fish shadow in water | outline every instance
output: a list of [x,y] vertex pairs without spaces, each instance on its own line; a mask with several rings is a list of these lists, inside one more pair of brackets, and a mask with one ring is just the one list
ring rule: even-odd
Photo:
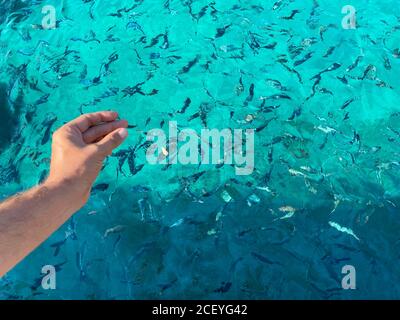
[[18,95],[18,97],[15,102],[11,106],[8,97],[7,87],[4,83],[0,83],[0,115],[1,113],[0,122],[0,152],[2,152],[11,142],[15,132],[19,124],[18,120],[20,115],[23,103],[22,95]]

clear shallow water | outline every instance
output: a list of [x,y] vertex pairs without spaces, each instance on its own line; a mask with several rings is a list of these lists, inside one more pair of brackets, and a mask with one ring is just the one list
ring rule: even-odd
[[[47,299],[243,298],[270,299],[299,298],[399,298],[400,274],[397,267],[399,252],[399,96],[399,10],[394,1],[351,1],[357,12],[357,30],[344,30],[341,26],[343,1],[281,1],[273,11],[274,1],[68,1],[1,1],[0,67],[0,194],[2,198],[35,185],[46,176],[49,164],[51,131],[82,113],[114,108],[135,127],[122,151],[140,145],[146,131],[171,120],[177,121],[181,126],[199,130],[206,125],[211,128],[258,128],[269,122],[268,126],[256,133],[255,172],[249,176],[236,176],[232,166],[152,166],[146,163],[143,148],[130,153],[131,159],[124,162],[119,152],[110,157],[87,206],[0,282],[0,298]],[[49,264],[57,266],[57,290],[45,291],[40,287],[41,267]],[[43,5],[55,5],[59,27],[53,31],[40,29]],[[341,290],[342,266],[352,264],[357,270],[357,290]],[[184,113],[179,113],[188,97],[192,101]],[[189,119],[202,109],[206,117]],[[250,124],[244,121],[249,113],[256,117]],[[274,94],[286,94],[289,98],[272,99]],[[338,68],[319,74],[336,63]],[[198,181],[190,177],[204,171]],[[233,199],[226,203],[226,193]],[[300,11],[287,20],[294,10]],[[106,231],[117,226],[117,232]]]

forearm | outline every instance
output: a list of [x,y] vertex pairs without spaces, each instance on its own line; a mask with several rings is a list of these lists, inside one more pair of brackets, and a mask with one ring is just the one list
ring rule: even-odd
[[127,130],[128,124],[125,120],[117,120],[118,116],[117,112],[105,111],[81,116],[66,124],[55,132],[53,136],[51,164],[49,178],[44,184],[25,193],[16,196],[0,204],[0,277],[1,277],[42,243],[77,211],[83,206],[89,197],[91,188],[102,168],[104,159],[127,138],[128,134]]
[[42,185],[35,188],[27,192],[16,196],[0,204],[0,277],[13,267],[43,242],[64,223],[83,205],[83,201],[77,201],[77,199],[83,199],[83,196],[74,195],[74,187],[59,183],[46,182]]

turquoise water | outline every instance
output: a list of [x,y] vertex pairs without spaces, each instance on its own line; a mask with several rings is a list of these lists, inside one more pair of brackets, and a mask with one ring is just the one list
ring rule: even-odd
[[[109,158],[87,205],[47,241],[0,281],[0,299],[174,299],[323,299],[400,298],[399,246],[400,217],[399,164],[400,114],[399,80],[400,52],[399,8],[396,1],[210,1],[144,0],[126,1],[76,0],[50,1],[0,1],[0,111],[0,199],[27,189],[45,179],[49,165],[51,132],[82,113],[111,109],[118,111],[131,125],[129,140]],[[257,128],[255,144],[255,169],[252,175],[238,177],[231,165],[151,165],[146,162],[143,144],[146,131],[167,126],[173,119],[183,128]],[[57,270],[57,290],[45,290],[40,286],[43,265],[55,265]],[[357,272],[357,290],[342,290],[342,268],[351,264]],[[349,4],[357,9],[357,29],[342,29],[342,7]],[[54,5],[58,27],[53,30],[42,29],[43,5]]]

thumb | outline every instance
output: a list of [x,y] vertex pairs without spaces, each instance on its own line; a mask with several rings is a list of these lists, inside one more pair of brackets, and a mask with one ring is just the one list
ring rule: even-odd
[[112,154],[112,151],[116,148],[121,145],[123,141],[127,138],[128,134],[128,132],[126,129],[122,128],[123,129],[118,129],[110,133],[97,143],[96,143],[102,153],[107,156]]

